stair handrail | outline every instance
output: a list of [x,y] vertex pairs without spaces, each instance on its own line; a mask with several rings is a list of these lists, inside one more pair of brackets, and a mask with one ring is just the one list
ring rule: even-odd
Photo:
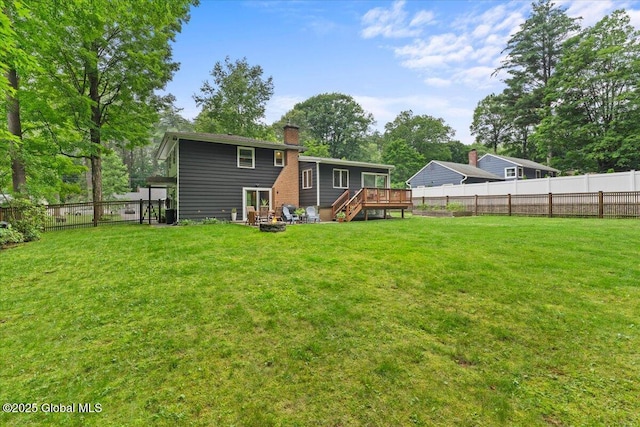
[[349,197],[350,191],[347,189],[335,200],[331,207],[332,207],[332,218],[334,218],[337,213],[343,210],[345,206],[349,203],[350,198]]
[[364,197],[364,187],[357,191],[352,198],[347,202],[346,207],[346,221],[349,221],[355,217],[361,210]]

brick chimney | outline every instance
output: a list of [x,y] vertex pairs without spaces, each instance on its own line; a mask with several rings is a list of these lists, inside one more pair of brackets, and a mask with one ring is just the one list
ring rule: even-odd
[[[299,206],[299,180],[298,149],[285,148],[285,165],[276,180],[272,188],[273,196],[273,209],[277,208],[285,204],[291,204],[295,206]],[[299,127],[288,124],[284,128],[284,143],[290,145],[299,145]]]
[[470,165],[474,167],[477,167],[478,159],[478,154],[476,149],[471,149],[468,154],[469,164]]
[[299,145],[299,128],[296,126],[289,124],[288,124],[284,126],[284,143],[287,144],[295,145]]

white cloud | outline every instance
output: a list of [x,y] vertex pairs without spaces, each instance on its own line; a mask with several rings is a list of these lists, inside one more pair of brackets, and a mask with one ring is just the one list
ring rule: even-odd
[[427,78],[424,80],[427,85],[430,86],[441,88],[450,86],[452,83],[450,79],[446,79],[437,77],[430,77],[432,78]]
[[307,99],[299,96],[285,95],[273,96],[267,103],[266,108],[266,112],[265,123],[272,123],[281,119],[283,115],[292,109],[294,105]]
[[393,121],[401,111],[412,110],[416,115],[427,114],[437,117],[441,117],[438,113],[452,108],[449,99],[445,97],[433,96],[422,96],[416,95],[412,96],[392,97],[375,97],[369,96],[357,95],[353,98],[362,106],[364,110],[373,114],[376,120],[376,129],[384,132],[384,125],[389,122]]
[[[365,39],[378,36],[399,39],[390,46],[401,65],[420,74],[425,88],[416,88],[415,94],[429,91],[427,96],[377,98],[361,96],[356,98],[366,110],[372,112],[378,121],[378,127],[383,129],[385,123],[394,119],[400,111],[411,109],[416,114],[428,114],[442,118],[458,132],[457,138],[466,144],[474,141],[468,130],[476,103],[491,92],[497,93],[502,90],[504,75],[491,76],[505,59],[503,52],[509,40],[521,27],[531,12],[531,2],[515,0],[496,3],[478,2],[454,15],[448,21],[436,20],[433,12],[423,10],[410,17],[408,3],[396,0],[389,8],[378,7],[369,11],[362,19],[363,29],[361,34]],[[637,1],[607,0],[592,1],[584,0],[553,0],[567,9],[567,14],[572,17],[583,16],[582,26],[593,25],[615,9],[626,8],[633,26],[640,27],[640,12]],[[413,37],[409,42],[401,37]]]
[[420,10],[414,17],[411,21],[409,25],[410,27],[414,27],[432,23],[435,17],[434,13],[430,11]]
[[466,35],[458,36],[452,33],[448,33],[430,37],[427,41],[420,39],[416,40],[411,44],[395,49],[395,54],[402,58],[407,58],[401,63],[408,68],[417,69],[428,69],[450,65],[451,63],[462,62],[473,53],[473,47],[469,44]]
[[629,13],[630,21],[631,25],[632,25],[636,28],[640,28],[640,10],[627,10],[628,15]]
[[361,34],[364,39],[382,36],[386,38],[399,38],[419,36],[422,32],[422,27],[433,22],[435,16],[432,12],[423,10],[416,13],[412,19],[408,22],[408,13],[404,10],[405,0],[398,0],[393,3],[390,9],[382,7],[377,7],[368,11],[362,18],[362,23],[364,27]]
[[476,89],[485,89],[496,88],[502,84],[495,78],[490,77],[495,69],[496,68],[483,66],[477,66],[475,67],[467,68],[459,71],[452,77],[455,81]]
[[581,24],[584,27],[592,26],[602,19],[604,16],[617,9],[626,8],[629,4],[628,2],[614,1],[609,0],[589,1],[562,0],[557,3],[560,6],[567,9],[566,12],[568,16],[576,18],[577,17],[582,17]]

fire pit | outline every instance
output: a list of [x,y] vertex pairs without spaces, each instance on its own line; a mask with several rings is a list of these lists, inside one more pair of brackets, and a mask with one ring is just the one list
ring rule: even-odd
[[260,231],[265,232],[282,232],[286,230],[286,224],[283,222],[266,222],[264,223],[260,223],[259,226]]

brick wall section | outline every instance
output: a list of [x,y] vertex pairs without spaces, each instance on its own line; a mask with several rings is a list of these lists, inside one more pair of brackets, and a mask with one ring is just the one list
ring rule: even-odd
[[469,161],[469,165],[476,167],[478,167],[478,154],[476,150],[474,149],[473,149],[469,151],[468,156]]
[[[289,149],[285,151],[285,165],[275,182],[272,189],[273,199],[272,209],[280,207],[284,204],[291,204],[299,207],[299,175],[298,150]],[[299,145],[298,127],[287,125],[284,128],[284,140],[285,144],[294,145]]]

